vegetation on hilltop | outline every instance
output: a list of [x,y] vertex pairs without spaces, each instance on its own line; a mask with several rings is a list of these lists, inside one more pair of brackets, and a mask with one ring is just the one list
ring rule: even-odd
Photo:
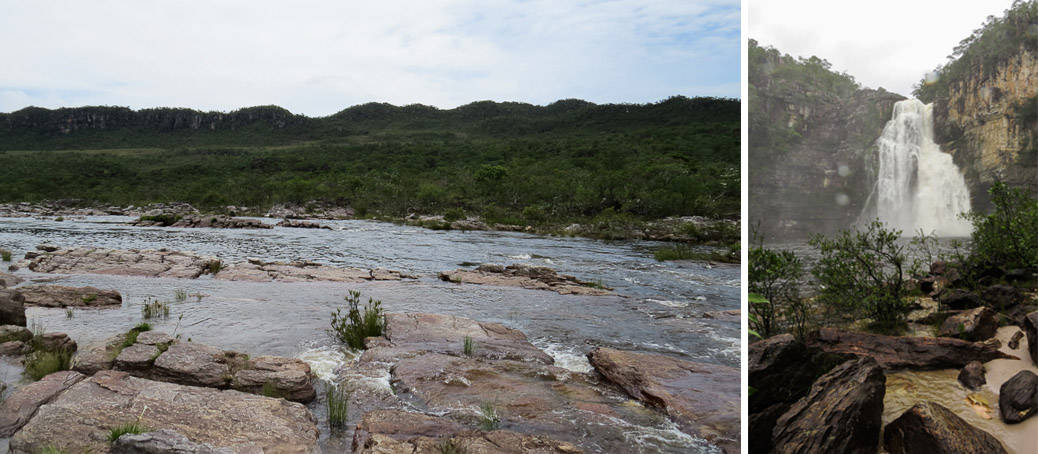
[[[229,205],[268,207],[281,203],[303,204],[315,200],[353,207],[360,216],[404,216],[410,214],[480,215],[487,222],[525,224],[653,219],[676,215],[735,216],[739,213],[739,101],[726,99],[674,97],[658,103],[642,105],[598,105],[570,99],[542,107],[525,104],[480,102],[445,111],[425,106],[394,107],[384,103],[356,106],[329,117],[311,119],[268,107],[253,112],[252,122],[242,119],[248,109],[225,115],[216,126],[191,129],[194,114],[217,122],[207,113],[171,109],[159,116],[160,109],[134,112],[117,108],[101,128],[99,112],[30,109],[0,116],[0,151],[1,202],[36,201],[72,198],[119,205],[183,200],[204,209]],[[73,129],[55,129],[61,118],[84,126]]]

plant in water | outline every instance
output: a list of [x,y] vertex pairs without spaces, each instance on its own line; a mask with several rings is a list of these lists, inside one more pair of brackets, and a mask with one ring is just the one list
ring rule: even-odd
[[4,262],[8,262],[12,261],[12,252],[6,249],[0,249],[0,257]]
[[329,426],[339,428],[345,427],[348,416],[348,403],[349,393],[342,391],[337,385],[330,385],[326,392],[328,411]]
[[473,339],[469,336],[465,336],[463,343],[463,353],[467,356],[472,356],[474,352],[474,344]]
[[65,313],[66,319],[71,319],[74,317],[74,313],[72,308],[71,307],[68,307],[65,309]]
[[174,297],[176,302],[183,302],[187,299],[188,295],[186,291],[182,289],[175,289],[174,292]]
[[142,308],[142,315],[144,319],[150,319],[156,317],[166,318],[169,314],[169,304],[156,300],[146,300]]
[[480,406],[480,428],[484,431],[492,431],[498,429],[500,425],[500,418],[497,413],[496,406],[490,402],[483,402]]
[[72,352],[61,350],[56,351],[38,350],[26,355],[24,362],[25,367],[24,374],[36,381],[54,372],[71,369],[71,362]]
[[221,271],[222,267],[222,262],[219,260],[214,260],[206,263],[206,273],[215,275]]
[[343,308],[339,308],[332,314],[331,333],[338,341],[354,349],[359,350],[364,348],[364,338],[373,337],[381,336],[385,328],[385,317],[381,305],[381,301],[369,298],[368,302],[362,310],[359,306],[360,300],[360,292],[351,290],[345,298],[349,306],[347,312],[343,314]]

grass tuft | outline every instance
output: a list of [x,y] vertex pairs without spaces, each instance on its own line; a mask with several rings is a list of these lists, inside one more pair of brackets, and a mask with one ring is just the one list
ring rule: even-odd
[[338,308],[332,315],[331,325],[332,329],[331,333],[338,341],[356,350],[365,349],[364,340],[368,337],[374,337],[381,336],[385,328],[385,317],[381,305],[381,301],[369,299],[363,310],[359,307],[360,297],[360,292],[351,290],[345,298],[349,306],[347,313],[343,314],[343,308]]
[[497,413],[496,406],[490,402],[483,402],[480,406],[480,421],[479,426],[484,431],[490,431],[497,430],[500,425],[500,418]]
[[474,352],[474,340],[469,336],[465,336],[463,344],[463,353],[467,356],[472,356]]
[[261,390],[261,395],[268,397],[275,398],[284,398],[284,393],[277,388],[276,384],[270,381],[266,381]]
[[9,262],[12,261],[12,252],[6,249],[0,249],[0,259],[5,262]]
[[65,450],[54,445],[46,445],[39,449],[39,454],[66,454]]
[[121,425],[111,429],[108,435],[108,439],[109,443],[113,443],[124,434],[139,434],[149,432],[150,430],[142,425],[138,422],[134,422]]
[[144,319],[149,319],[157,317],[167,318],[169,315],[169,303],[162,302],[157,300],[146,300],[144,305],[142,307],[142,315]]
[[332,385],[327,388],[326,394],[328,409],[329,426],[339,428],[345,427],[348,417],[348,405],[349,393],[343,391],[337,386]]
[[37,350],[27,355],[24,360],[25,369],[23,373],[34,381],[37,381],[50,374],[58,371],[69,370],[71,366],[71,362],[72,352],[62,350],[56,351]]
[[71,307],[68,307],[65,309],[65,313],[66,319],[73,319],[74,315],[74,312],[72,308]]
[[436,446],[440,454],[466,454],[467,450],[461,446],[456,443],[453,439],[444,439]]

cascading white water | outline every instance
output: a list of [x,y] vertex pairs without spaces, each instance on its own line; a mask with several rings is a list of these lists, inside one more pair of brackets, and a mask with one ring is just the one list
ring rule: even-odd
[[910,235],[921,229],[927,233],[935,233],[939,236],[967,236],[973,227],[959,215],[970,210],[970,197],[964,178],[950,155],[941,151],[933,139],[932,105],[913,99],[895,103],[892,119],[886,125],[877,143],[879,150],[879,168],[875,196],[876,215],[881,221]]

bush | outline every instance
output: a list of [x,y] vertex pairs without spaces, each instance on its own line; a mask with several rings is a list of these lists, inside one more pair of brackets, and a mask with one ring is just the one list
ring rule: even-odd
[[342,312],[343,308],[338,308],[332,315],[331,327],[333,336],[340,342],[356,350],[364,349],[364,338],[381,336],[385,328],[385,317],[381,305],[381,301],[369,299],[362,312],[359,306],[360,298],[360,292],[351,290],[345,298],[350,307],[345,315]]
[[973,223],[971,261],[980,266],[1000,266],[1008,268],[1038,267],[1038,201],[1021,188],[1011,188],[1000,182],[996,182],[989,191],[993,207],[991,214],[970,213],[967,217]]
[[794,326],[793,334],[802,339],[808,325],[807,307],[800,298],[799,287],[804,272],[801,260],[792,250],[775,250],[764,247],[762,239],[749,250],[748,283],[749,292],[757,294],[762,298],[760,302],[750,304],[750,312],[756,316],[756,322],[750,325],[761,337],[768,337],[779,333],[779,319],[783,318]]
[[658,248],[654,251],[654,257],[659,261],[684,260],[692,260],[707,261],[727,263],[738,263],[740,260],[740,252],[739,245],[736,243],[723,250],[696,251],[692,246],[682,244],[669,246],[665,246]]
[[873,221],[862,231],[853,232],[844,230],[831,240],[819,234],[810,240],[810,244],[820,249],[821,257],[812,272],[821,286],[816,300],[830,309],[846,316],[856,316],[873,319],[874,327],[888,329],[901,325],[910,309],[906,296],[904,273],[907,262],[906,246],[899,241],[901,232],[897,230],[887,230],[881,222]]
[[446,211],[444,215],[444,220],[447,222],[452,222],[466,218],[465,212],[459,208],[453,208]]
[[34,381],[37,381],[50,374],[58,371],[69,370],[71,366],[71,362],[72,352],[62,350],[55,351],[38,350],[26,355],[24,362],[25,368],[23,373]]

